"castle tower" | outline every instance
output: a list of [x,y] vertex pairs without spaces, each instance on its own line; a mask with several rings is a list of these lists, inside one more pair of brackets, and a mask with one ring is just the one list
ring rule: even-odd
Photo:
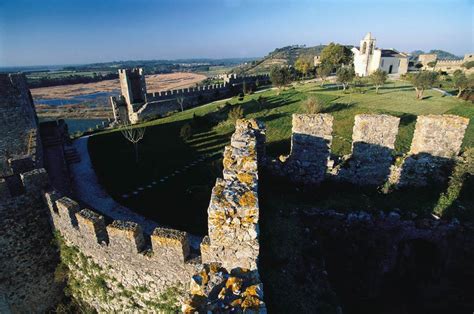
[[127,105],[131,105],[135,103],[142,103],[146,101],[146,88],[145,77],[144,72],[142,68],[134,68],[132,69],[119,69],[119,76],[121,89],[121,93],[125,98]]

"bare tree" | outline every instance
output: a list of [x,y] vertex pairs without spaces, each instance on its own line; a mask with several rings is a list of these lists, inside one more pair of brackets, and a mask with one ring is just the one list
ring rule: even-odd
[[126,122],[128,123],[122,123],[121,126],[120,130],[123,135],[125,138],[127,140],[133,144],[135,152],[135,160],[137,164],[139,160],[138,145],[138,144],[142,139],[145,133],[145,127],[133,127],[130,123]]
[[176,99],[181,108],[181,111],[185,111],[184,110],[183,106],[185,98],[181,96],[182,97],[179,97]]

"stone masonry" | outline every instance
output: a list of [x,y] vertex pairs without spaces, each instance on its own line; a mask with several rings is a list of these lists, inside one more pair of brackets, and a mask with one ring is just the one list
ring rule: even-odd
[[391,171],[390,182],[398,186],[414,185],[419,186],[428,184],[431,181],[445,181],[452,169],[453,159],[457,157],[460,151],[465,132],[469,123],[469,119],[462,117],[451,115],[429,115],[425,116],[418,116],[409,154],[397,165],[392,167]]
[[286,157],[281,157],[279,161],[274,161],[268,164],[276,171],[283,174],[289,178],[292,182],[302,184],[315,184],[319,183],[325,179],[330,153],[330,148],[332,140],[333,117],[328,114],[293,114],[292,119],[292,126],[291,149],[290,155]]
[[364,114],[355,116],[355,120],[352,137],[352,153],[349,159],[341,165],[340,170],[337,174],[337,178],[343,180],[360,185],[381,185],[387,180],[393,160],[392,154],[397,134],[398,134],[399,118],[387,115]]
[[466,129],[469,123],[469,119],[462,117],[450,115],[440,115],[418,116],[410,152],[395,162],[393,152],[398,130],[400,118],[388,115],[364,114],[355,116],[352,138],[352,154],[344,157],[342,162],[333,168],[326,166],[334,163],[329,160],[333,117],[327,114],[293,114],[291,153],[288,157],[280,157],[280,160],[267,160],[265,165],[271,173],[286,177],[293,182],[306,185],[318,184],[326,178],[344,181],[359,185],[372,185],[379,186],[387,182],[393,185],[401,186],[410,185],[427,185],[431,179],[440,180],[449,176],[450,172],[450,166],[459,154]]
[[258,146],[264,144],[257,139],[263,140],[264,129],[263,125],[254,120],[237,120],[235,132],[231,139],[231,144],[224,149],[223,169],[224,179],[218,179],[212,192],[210,204],[208,210],[208,223],[209,235],[203,242],[201,246],[202,258],[204,263],[217,262],[221,263],[223,267],[230,270],[237,268],[245,268],[251,270],[256,270],[259,251],[258,232],[259,207],[258,202],[258,161],[257,156]]

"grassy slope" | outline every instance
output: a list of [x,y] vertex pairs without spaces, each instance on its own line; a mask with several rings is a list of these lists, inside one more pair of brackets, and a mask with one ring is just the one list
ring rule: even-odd
[[[218,101],[161,119],[145,123],[147,130],[144,138],[140,145],[141,162],[135,165],[132,146],[125,141],[120,133],[116,131],[105,132],[91,137],[89,147],[93,163],[101,182],[111,194],[119,201],[150,217],[176,227],[185,228],[192,224],[191,231],[203,234],[206,230],[206,210],[212,186],[216,177],[220,175],[219,159],[221,150],[228,142],[233,130],[232,124],[219,122],[226,120],[228,108],[222,108],[225,101]],[[324,103],[323,111],[332,114],[335,118],[333,147],[333,154],[340,155],[351,153],[351,137],[354,115],[361,113],[386,113],[402,117],[396,145],[397,152],[408,152],[416,120],[416,115],[432,113],[438,114],[449,113],[461,115],[474,119],[474,107],[470,104],[452,97],[441,97],[440,93],[433,91],[426,92],[426,99],[422,101],[415,101],[414,92],[405,82],[388,83],[377,96],[372,90],[365,94],[346,94],[336,88],[322,88],[313,83],[296,85],[278,95],[276,90],[270,90],[248,96],[241,102],[236,97],[228,101],[233,105],[242,105],[246,117],[259,119],[265,122],[267,129],[267,152],[273,156],[288,153],[290,148],[291,113],[302,112],[301,102],[311,95],[321,99]],[[141,197],[124,200],[119,196],[172,174],[176,170],[181,171],[153,188],[141,193]],[[183,141],[178,135],[183,124],[193,122],[195,134],[189,141]],[[463,145],[471,148],[474,144],[474,123],[471,121]],[[183,172],[183,167],[203,155],[213,157]],[[267,100],[261,109],[256,100],[260,95]],[[194,114],[202,118],[193,121]],[[178,223],[175,217],[180,217]]]

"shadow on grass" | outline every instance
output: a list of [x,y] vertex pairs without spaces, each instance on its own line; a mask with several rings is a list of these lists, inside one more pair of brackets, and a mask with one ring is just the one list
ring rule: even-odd
[[356,105],[353,103],[349,103],[351,104],[345,103],[332,103],[327,107],[322,110],[322,113],[330,113],[334,112],[341,111],[353,108]]

